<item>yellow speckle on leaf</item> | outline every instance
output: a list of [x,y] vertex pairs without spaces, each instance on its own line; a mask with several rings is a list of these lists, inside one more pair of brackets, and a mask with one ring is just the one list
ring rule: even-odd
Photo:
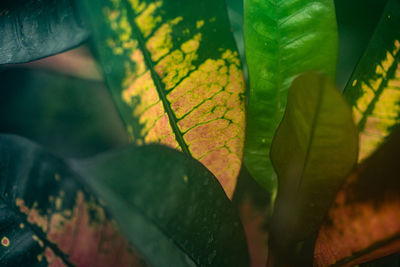
[[196,27],[198,29],[200,29],[204,24],[204,20],[199,20],[198,22],[197,20]]
[[184,175],[184,179],[183,177],[185,183],[188,183],[188,176],[186,175]]
[[2,246],[7,247],[11,246],[10,245],[10,241],[5,235],[1,240],[1,242]]
[[56,209],[60,209],[62,204],[62,199],[59,197],[57,197],[55,203]]
[[60,174],[56,173],[54,176],[54,177],[56,181],[60,181],[61,177]]
[[144,37],[148,37],[153,31],[154,29],[162,20],[161,16],[159,16],[155,15],[156,12],[158,8],[162,5],[162,1],[159,1],[148,4],[146,8],[136,18],[136,22],[141,30],[144,36]]

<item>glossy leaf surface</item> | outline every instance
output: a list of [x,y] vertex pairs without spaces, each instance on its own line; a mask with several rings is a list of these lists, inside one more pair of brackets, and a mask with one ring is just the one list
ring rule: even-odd
[[400,188],[399,171],[400,132],[396,131],[392,137],[369,158],[362,163],[357,170],[352,173],[336,196],[335,200],[331,206],[326,220],[319,231],[314,253],[315,266],[352,266],[400,251],[400,198],[399,194]]
[[356,128],[352,119],[351,108],[332,82],[321,74],[309,73],[296,78],[289,90],[287,109],[283,119],[275,135],[271,150],[271,160],[278,175],[279,183],[278,193],[271,225],[271,239],[272,249],[285,254],[294,262],[299,261],[293,254],[298,252],[304,242],[317,232],[324,215],[336,193],[356,162],[358,141]]
[[244,25],[246,56],[249,69],[250,87],[247,117],[245,163],[251,175],[269,191],[274,191],[276,183],[276,177],[269,159],[270,148],[274,134],[283,116],[285,109],[288,89],[296,76],[307,71],[320,71],[330,76],[334,81],[337,56],[337,34],[334,5],[332,0],[315,0],[311,1],[299,0],[275,0],[271,1],[245,0],[245,16]]
[[75,9],[73,0],[44,0],[40,1],[34,0],[21,0],[17,1],[1,1],[0,6],[0,64],[26,62],[64,51],[80,44],[88,37],[88,33]]
[[248,253],[243,229],[238,215],[216,179],[207,169],[195,160],[175,150],[159,145],[148,145],[150,146],[129,147],[118,152],[101,155],[83,162],[76,163],[77,168],[83,171],[83,177],[87,177],[87,183],[91,185],[108,205],[111,212],[140,253],[154,266],[248,266]]
[[103,207],[95,197],[86,190],[79,178],[68,166],[65,162],[46,152],[33,143],[19,137],[7,135],[0,135],[0,258],[1,266],[128,266],[144,266],[135,252],[131,250],[128,244],[111,221]]
[[400,54],[400,1],[396,0],[389,0],[387,6],[365,53],[345,90],[345,94],[353,106],[356,123],[360,132],[360,152],[359,159],[360,161],[372,154],[392,131],[399,125],[400,119],[400,70],[399,66]]
[[231,32],[224,1],[220,0],[195,1],[171,0],[144,1],[140,0],[93,0],[82,2],[82,10],[92,27],[98,55],[102,63],[106,79],[122,116],[132,137],[134,143],[139,144],[156,142],[178,149],[202,162],[219,180],[228,196],[232,195],[241,163],[244,138],[244,83],[239,58]]

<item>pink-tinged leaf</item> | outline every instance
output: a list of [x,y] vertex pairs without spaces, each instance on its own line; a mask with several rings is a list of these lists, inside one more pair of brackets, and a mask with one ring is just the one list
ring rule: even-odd
[[77,175],[71,171],[65,162],[43,151],[36,146],[23,139],[12,136],[0,136],[0,258],[1,266],[71,266],[85,267],[94,266],[146,266],[121,234],[109,217],[105,209],[98,199],[87,191]]

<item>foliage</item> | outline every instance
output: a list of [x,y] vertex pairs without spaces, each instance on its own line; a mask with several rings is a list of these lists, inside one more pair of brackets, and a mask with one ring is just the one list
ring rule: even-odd
[[[267,0],[245,0],[244,7],[238,1],[208,0],[201,1],[167,0],[44,0],[40,1],[23,0],[0,3],[0,64],[29,62],[74,48],[87,40],[102,74],[95,71],[87,51],[74,56],[66,53],[17,68],[7,65],[0,67],[0,266],[346,266],[367,263],[363,266],[397,266],[398,255],[384,257],[400,251],[400,184],[397,158],[400,145],[399,114],[400,0],[388,0],[384,10],[377,8],[374,14],[381,17],[362,56],[351,77],[336,67],[339,52],[339,67],[345,56],[342,25],[343,8],[352,6],[339,1]],[[348,81],[343,95],[334,83]]]
[[274,133],[282,117],[285,110],[288,89],[296,76],[306,71],[320,71],[328,75],[331,79],[335,78],[337,55],[337,34],[333,1],[320,1],[288,0],[268,1],[246,0],[244,8],[245,12],[244,28],[247,60],[249,65],[250,83],[246,136],[245,163],[253,177],[269,191],[274,191],[276,184],[273,168],[268,157]]

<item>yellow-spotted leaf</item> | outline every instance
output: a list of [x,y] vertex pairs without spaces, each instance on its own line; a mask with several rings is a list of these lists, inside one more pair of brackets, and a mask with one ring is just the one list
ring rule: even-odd
[[389,0],[386,8],[367,49],[351,79],[345,90],[345,94],[353,106],[353,110],[360,133],[360,148],[359,160],[363,160],[374,152],[378,147],[400,123],[400,69],[399,65],[400,55],[400,2],[396,0]]
[[180,150],[202,162],[219,180],[228,196],[232,196],[241,163],[244,138],[244,84],[240,61],[227,18],[224,1],[220,0],[192,1],[174,0],[90,0],[81,2],[81,11],[93,30],[96,52],[100,59],[109,87],[134,143],[138,144],[151,143],[161,143]]

